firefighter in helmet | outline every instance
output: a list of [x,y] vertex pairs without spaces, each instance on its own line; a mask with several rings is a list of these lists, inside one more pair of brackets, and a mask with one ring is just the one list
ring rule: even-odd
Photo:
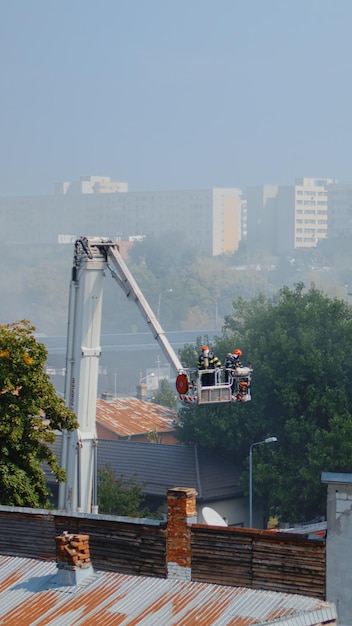
[[[221,363],[217,356],[214,355],[213,351],[211,351],[207,345],[202,347],[202,351],[199,356],[197,366],[199,370],[214,370],[219,367],[221,367]],[[215,384],[215,380],[214,373],[208,372],[202,375],[202,386],[211,386]]]
[[230,369],[233,368],[241,367],[242,365],[240,361],[240,357],[242,356],[242,352],[240,349],[236,348],[233,352],[234,353],[228,353],[226,360],[226,362],[225,367]]
[[240,359],[242,355],[242,351],[237,348],[231,354],[231,352],[227,354],[225,365],[225,375],[226,381],[231,383],[232,392],[234,392],[235,386],[235,380],[233,376],[233,370],[237,369],[237,368],[242,366]]

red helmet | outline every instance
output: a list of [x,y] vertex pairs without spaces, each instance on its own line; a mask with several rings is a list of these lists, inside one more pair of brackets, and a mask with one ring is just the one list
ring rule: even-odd
[[209,347],[205,345],[205,346],[202,347],[202,351],[204,352],[205,351],[209,351]]
[[242,351],[239,349],[235,349],[233,353],[235,353],[233,354],[239,357],[242,356]]

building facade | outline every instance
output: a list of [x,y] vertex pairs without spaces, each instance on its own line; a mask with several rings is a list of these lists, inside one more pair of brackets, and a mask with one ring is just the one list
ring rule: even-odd
[[336,184],[328,186],[328,202],[329,206],[328,223],[328,234],[329,238],[348,237],[352,235],[352,184]]
[[272,254],[277,255],[288,253],[297,248],[307,248],[316,247],[319,241],[328,237],[328,191],[336,186],[336,179],[297,178],[294,185],[286,186],[274,186],[252,187],[247,190],[247,211],[248,233],[247,237],[249,250],[261,248]]
[[96,177],[92,176],[77,183],[62,183],[56,186],[57,193],[50,196],[12,197],[0,198],[0,214],[2,222],[2,235],[4,243],[20,243],[41,244],[70,243],[80,236],[105,236],[121,242],[150,235],[161,236],[166,232],[180,233],[183,239],[193,245],[201,252],[213,255],[236,251],[241,237],[241,190],[236,188],[217,188],[201,190],[162,191],[152,192],[127,192],[127,183],[114,183],[107,177]]

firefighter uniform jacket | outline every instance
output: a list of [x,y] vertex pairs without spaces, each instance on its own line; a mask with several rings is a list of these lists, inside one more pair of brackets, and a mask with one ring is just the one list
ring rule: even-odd
[[208,369],[214,369],[221,366],[221,364],[220,360],[216,357],[212,351],[209,351],[208,360],[208,367],[206,368],[204,364],[204,357],[203,353],[200,355],[198,361],[197,366],[199,370]]

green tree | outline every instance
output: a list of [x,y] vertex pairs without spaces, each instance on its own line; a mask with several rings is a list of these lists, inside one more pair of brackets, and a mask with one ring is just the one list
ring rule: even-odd
[[168,379],[162,379],[159,383],[159,388],[154,394],[151,400],[152,403],[167,407],[171,409],[176,409],[177,401],[175,392],[171,388],[167,380]]
[[144,497],[142,489],[143,486],[138,483],[135,476],[127,479],[123,475],[116,479],[115,473],[110,464],[105,465],[107,466],[98,469],[98,504],[100,512],[113,515],[136,517],[162,518],[160,511],[152,512],[146,507],[141,507],[144,501]]
[[[321,471],[350,471],[350,459],[352,455],[352,388],[350,383],[352,375],[352,309],[345,301],[328,297],[312,285],[308,290],[300,282],[292,289],[284,287],[272,298],[259,296],[250,301],[239,299],[234,302],[234,313],[226,317],[223,337],[216,344],[217,355],[238,345],[253,367],[252,402],[244,405],[219,405],[215,407],[198,407],[184,412],[180,436],[183,441],[191,441],[231,453],[248,468],[249,444],[275,435],[279,441],[275,446],[257,446],[253,458],[253,487],[257,505],[261,504],[266,515],[277,514],[284,520],[299,522],[325,512],[325,492],[320,483]],[[248,487],[248,476],[244,475],[243,486]]]
[[34,328],[27,320],[0,326],[0,502],[4,505],[42,507],[50,505],[48,498],[50,494],[47,488],[42,465],[46,461],[59,482],[65,479],[65,472],[59,466],[56,458],[47,445],[55,440],[54,430],[72,430],[78,426],[75,416],[64,404],[63,400],[59,398],[44,369],[47,353],[45,346],[37,341],[33,334]]

